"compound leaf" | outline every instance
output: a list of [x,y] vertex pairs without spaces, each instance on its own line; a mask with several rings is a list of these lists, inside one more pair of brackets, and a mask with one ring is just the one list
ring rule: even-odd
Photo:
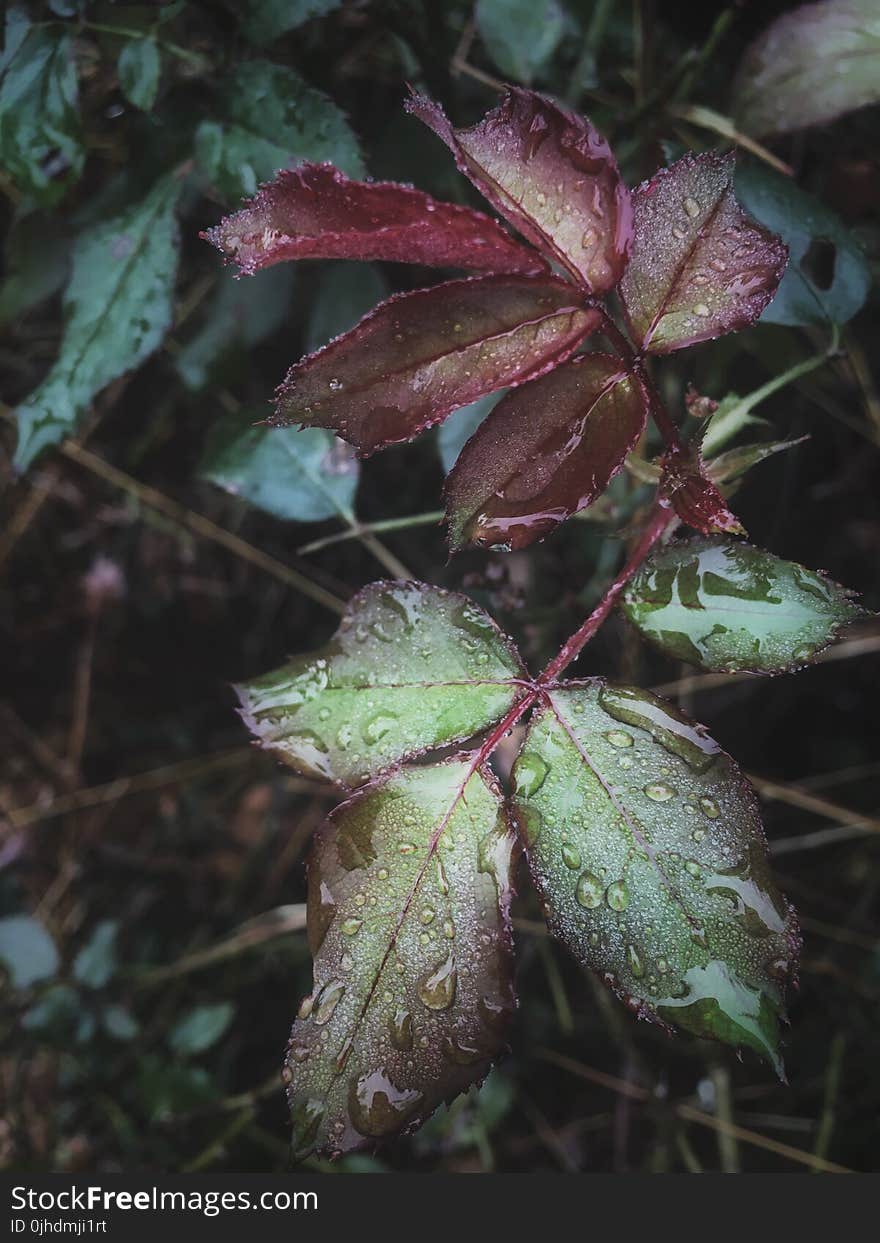
[[747,50],[738,73],[734,94],[734,112],[741,129],[755,136],[784,133],[831,121],[840,115],[880,100],[880,27],[876,0],[828,0],[800,6],[776,19]]
[[516,699],[524,672],[516,650],[486,613],[463,596],[423,584],[407,582],[377,582],[354,596],[335,636],[322,650],[293,660],[276,671],[238,687],[245,722],[264,745],[298,770],[352,786],[406,758],[467,739],[500,719]]
[[171,323],[179,244],[175,210],[181,183],[170,177],[162,179],[146,197],[109,221],[94,226],[79,237],[73,247],[72,275],[65,293],[65,325],[60,354],[46,379],[17,411],[18,438],[15,465],[24,470],[40,451],[72,432],[82,411],[102,388],[136,366],[158,347]]
[[641,185],[633,194],[634,230],[631,258],[619,289],[633,337],[648,352],[665,353],[744,328],[756,320],[774,295],[786,265],[787,249],[780,239],[750,218],[737,203],[732,186],[734,158],[710,152],[695,156],[688,154]]
[[283,170],[242,209],[203,234],[246,275],[278,262],[303,258],[338,258],[393,261],[502,273],[540,274],[548,269],[539,254],[515,241],[492,218],[469,208],[436,200],[419,190],[389,182],[363,182],[351,180],[330,164],[305,164],[295,170]]
[[411,439],[457,408],[503,386],[523,383],[566,360],[599,321],[599,311],[582,306],[572,286],[556,279],[496,275],[462,279],[428,289],[393,296],[361,320],[355,328],[293,366],[278,391],[275,425],[296,423],[330,428],[366,455],[384,446]]
[[669,655],[708,670],[772,674],[791,671],[812,661],[838,634],[841,627],[865,615],[848,591],[824,575],[745,543],[721,539],[695,538],[671,544],[651,555],[631,581],[623,595],[621,609],[642,634]]
[[285,1070],[292,1121],[295,1159],[315,1150],[337,1155],[416,1128],[442,1103],[482,1080],[500,1049],[514,1005],[509,918],[511,855],[515,842],[493,777],[464,758],[437,765],[400,770],[336,809],[318,835],[309,874],[308,931],[314,962],[313,990],[301,1005],[291,1036]]
[[545,905],[549,927],[584,966],[598,973],[638,1016],[760,1052],[782,1073],[777,1025],[784,1014],[784,987],[794,972],[800,941],[794,913],[772,881],[757,801],[742,772],[704,731],[656,695],[594,679],[549,690],[531,723],[513,772],[516,814],[526,836],[530,871]]
[[586,354],[503,397],[468,442],[446,481],[445,492],[451,545],[454,551],[471,542],[519,549],[551,532],[558,524],[596,499],[619,469],[645,427],[646,407],[642,385],[625,371],[619,358],[605,354]]
[[563,266],[587,292],[604,293],[619,282],[625,266],[633,229],[629,192],[622,181],[608,143],[587,120],[534,92],[511,87],[497,108],[471,129],[454,130],[440,106],[419,95],[408,102],[407,109],[435,131],[451,149],[460,168],[495,208],[546,256]]

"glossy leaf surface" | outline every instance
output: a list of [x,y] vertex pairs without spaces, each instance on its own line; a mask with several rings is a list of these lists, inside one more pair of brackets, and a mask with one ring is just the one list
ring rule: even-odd
[[311,87],[290,68],[262,60],[242,61],[221,89],[223,120],[204,120],[196,131],[196,158],[199,168],[218,191],[231,203],[255,194],[260,183],[270,180],[279,169],[290,168],[304,161],[330,161],[350,175],[358,176],[364,171],[357,140],[342,113],[328,97]]
[[700,727],[653,694],[596,679],[553,690],[532,721],[514,770],[516,816],[526,834],[530,871],[545,904],[549,927],[583,965],[598,973],[637,1015],[704,1036],[756,1049],[781,1072],[778,1023],[784,1012],[784,986],[793,973],[800,944],[794,914],[772,882],[756,797],[738,767]]
[[621,608],[643,635],[673,657],[713,671],[769,673],[789,672],[807,663],[836,638],[840,628],[864,615],[851,593],[820,572],[812,571],[745,543],[721,539],[692,539],[671,544],[651,555],[626,588]]
[[635,342],[651,353],[665,353],[744,328],[756,320],[773,296],[785,269],[787,251],[781,240],[750,218],[737,203],[732,189],[733,157],[707,153],[697,156],[687,155],[643,184],[633,194],[634,234],[631,259],[621,283],[621,296]]
[[830,323],[844,324],[862,308],[871,285],[870,269],[861,247],[838,215],[817,198],[798,187],[793,180],[765,167],[753,165],[736,169],[735,185],[738,198],[753,216],[782,237],[790,252],[789,263],[776,295],[761,315],[762,321],[796,326],[809,325],[826,326]]
[[510,862],[514,839],[504,815],[502,801],[489,772],[473,773],[467,759],[403,770],[366,789],[335,811],[318,835],[309,874],[309,940],[314,959],[314,989],[301,1006],[291,1035],[285,1069],[293,1126],[293,1152],[297,1160],[313,1150],[333,1154],[363,1147],[418,1126],[441,1104],[482,1079],[500,1049],[514,1004],[509,920]]
[[598,312],[580,306],[572,287],[551,278],[492,276],[450,282],[430,289],[394,296],[365,317],[354,329],[293,366],[278,391],[276,425],[301,424],[328,427],[366,454],[390,444],[409,440],[456,408],[500,387],[522,383],[566,359],[597,322]]
[[826,0],[822,2],[803,5],[777,18],[752,44],[742,60],[735,87],[734,110],[739,126],[751,135],[785,133],[834,120],[837,116],[880,100],[880,21],[876,0]]
[[306,258],[339,258],[394,261],[502,273],[540,274],[548,269],[538,254],[513,239],[491,218],[471,209],[435,200],[419,190],[387,182],[362,182],[351,180],[330,165],[306,164],[295,170],[284,170],[243,208],[204,234],[247,275],[277,262]]
[[59,356],[46,379],[17,411],[18,437],[15,464],[24,470],[42,449],[60,441],[74,429],[81,413],[100,389],[135,367],[159,346],[171,322],[179,243],[175,209],[181,183],[165,178],[142,200],[109,221],[96,225],[78,238],[74,246],[72,275],[64,296],[65,328]]
[[437,429],[437,447],[446,475],[451,471],[462,449],[504,394],[503,392],[490,394],[452,413]]
[[468,442],[447,480],[445,490],[451,546],[455,550],[470,542],[518,549],[544,536],[572,514],[590,504],[602,492],[642,433],[646,418],[645,398],[640,384],[623,370],[620,359],[610,355],[584,355],[504,397]]
[[312,522],[338,516],[353,518],[353,506],[360,468],[351,448],[323,429],[272,429],[250,426],[237,415],[220,425],[200,466],[200,476],[278,517],[303,522]]
[[734,534],[746,534],[736,515],[729,508],[719,489],[706,472],[698,444],[672,448],[664,457],[660,485],[660,494],[673,508],[683,522],[704,534],[723,532]]
[[369,586],[353,598],[335,636],[326,647],[238,688],[245,720],[262,744],[299,770],[352,786],[405,758],[470,737],[500,719],[520,690],[515,679],[525,676],[516,651],[490,618],[466,597],[417,583],[381,582]]
[[454,130],[440,107],[424,97],[416,97],[407,104],[409,110],[435,131],[452,150],[458,165],[500,213],[547,256],[560,264],[588,291],[601,294],[616,285],[623,273],[631,237],[632,221],[629,192],[621,180],[610,147],[589,122],[537,93],[511,88],[498,107],[470,129]]

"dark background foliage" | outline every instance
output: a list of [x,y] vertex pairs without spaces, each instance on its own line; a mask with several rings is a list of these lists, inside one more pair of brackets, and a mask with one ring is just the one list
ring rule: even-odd
[[[729,117],[731,83],[743,50],[787,3],[687,6],[583,0],[487,0],[471,3],[383,2],[96,4],[59,0],[26,11],[68,49],[78,96],[60,70],[34,110],[0,120],[7,277],[0,291],[4,417],[0,430],[0,669],[0,901],[6,968],[0,1035],[0,1166],[37,1170],[287,1170],[287,1121],[277,1068],[295,1005],[310,983],[302,913],[307,843],[329,800],[249,747],[228,686],[324,640],[336,624],[314,585],[342,599],[400,562],[417,578],[470,592],[500,618],[538,669],[594,603],[620,555],[619,529],[638,483],[624,474],[595,520],[570,522],[546,542],[517,555],[467,553],[449,563],[436,521],[302,551],[309,542],[345,529],[345,520],[298,523],[247,503],[255,468],[244,449],[233,452],[242,496],[208,482],[212,460],[258,417],[290,361],[350,323],[383,289],[416,288],[437,278],[419,270],[302,263],[292,275],[236,286],[199,235],[275,167],[266,143],[296,145],[291,158],[329,158],[460,201],[476,201],[439,144],[401,111],[407,81],[442,100],[456,123],[472,122],[494,102],[496,78],[529,82],[580,106],[611,139],[630,185],[682,151],[725,144],[696,108]],[[852,630],[817,668],[773,680],[695,675],[652,653],[615,617],[577,667],[667,689],[764,785],[767,827],[781,885],[801,910],[805,939],[801,989],[792,1002],[785,1086],[756,1060],[640,1025],[545,937],[530,892],[517,901],[520,1006],[511,1052],[484,1086],[378,1157],[344,1158],[332,1170],[805,1170],[812,1153],[860,1171],[876,1165],[880,1077],[875,1053],[880,981],[876,703],[880,647],[875,623]],[[750,473],[734,502],[755,544],[829,572],[880,607],[880,400],[873,372],[879,310],[875,292],[842,331],[842,355],[775,394],[759,409],[768,438],[811,437]],[[14,408],[39,386],[59,351],[72,239],[135,206],[167,174],[179,181],[180,254],[170,326],[144,365],[124,375],[137,350],[110,361],[110,385],[86,397],[71,441],[42,455],[23,477],[13,469]],[[765,143],[803,187],[838,212],[875,270],[880,247],[876,107]],[[828,344],[821,313],[791,327],[768,323],[664,362],[657,374],[676,412],[689,382],[713,398],[750,391]],[[436,510],[443,472],[434,435],[374,457],[362,468],[355,511],[363,524]],[[826,227],[807,261],[818,289],[828,288],[839,252]],[[319,457],[323,480],[354,482],[348,456]],[[719,1119],[720,1133],[693,1122],[688,1106]],[[277,15],[294,9],[304,20],[288,30]],[[54,107],[48,135],[32,127]],[[305,87],[331,97],[346,120]]]

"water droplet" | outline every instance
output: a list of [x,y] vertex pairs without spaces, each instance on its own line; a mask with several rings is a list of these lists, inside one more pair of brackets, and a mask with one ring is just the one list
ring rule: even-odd
[[589,228],[584,231],[581,242],[582,248],[585,250],[589,250],[594,247],[597,239],[597,235],[595,229]]
[[470,1065],[488,1056],[476,1043],[470,1040],[455,1036],[445,1038],[443,1044],[443,1050],[448,1059],[460,1065]]
[[664,782],[656,782],[650,783],[644,787],[644,792],[648,798],[656,802],[665,802],[675,796],[675,790]]
[[563,843],[561,850],[563,861],[567,867],[573,870],[577,870],[581,865],[581,857],[578,851],[568,843]]
[[338,378],[333,378],[329,380],[328,387],[330,390],[335,392],[339,391],[343,388],[343,384]]
[[626,948],[626,960],[632,975],[640,979],[644,974],[644,966],[636,948],[630,944]]
[[589,942],[591,946],[595,947],[599,945],[600,939],[598,932],[594,931],[589,935]]
[[666,973],[668,970],[668,962],[664,958],[660,958],[657,963],[657,970],[661,975]]
[[611,730],[606,732],[604,736],[611,745],[618,748],[629,748],[633,746],[634,740],[632,736],[625,731],[617,730]]
[[586,871],[579,878],[575,891],[575,896],[579,905],[586,909],[595,909],[601,905],[603,897],[604,887],[600,879],[593,873]]
[[706,836],[705,830],[701,829],[695,829],[691,835],[693,840],[697,843],[701,842]]
[[390,1038],[395,1048],[401,1051],[405,1051],[411,1048],[413,1043],[413,1015],[404,1009],[398,1009],[391,1019],[389,1025]]
[[302,1020],[308,1019],[312,1012],[314,1004],[314,995],[308,995],[302,1000],[297,1013],[297,1017]]
[[550,768],[540,755],[534,752],[525,752],[519,757],[514,770],[514,779],[516,787],[516,793],[526,798],[534,797],[545,781]]
[[450,920],[445,920],[443,926],[444,936],[449,939],[453,939],[455,935],[454,923]]
[[427,925],[431,924],[435,918],[435,912],[431,907],[426,907],[421,912],[419,917],[422,924]]
[[387,869],[383,867],[384,868],[380,868],[377,874],[379,879],[383,880],[387,879],[389,874]]
[[333,980],[326,984],[316,998],[314,1009],[314,1020],[317,1025],[324,1025],[329,1021],[344,993],[346,987],[343,981]]
[[282,1083],[286,1088],[292,1081],[293,1077],[293,1073],[291,1069],[288,1065],[283,1065],[281,1072],[281,1077]]
[[693,878],[698,879],[701,874],[700,866],[694,861],[690,860],[685,863],[685,871]]
[[687,235],[687,229],[679,225],[674,225],[671,231],[674,237],[678,240],[684,239]]
[[700,808],[707,817],[711,819],[719,818],[720,810],[716,802],[710,798],[706,797],[702,797],[699,801]]
[[707,317],[711,314],[710,309],[706,304],[700,303],[694,305],[693,310],[694,314],[703,318]]
[[321,1100],[313,1098],[303,1098],[293,1104],[291,1108],[292,1136],[292,1150],[294,1158],[298,1160],[307,1155],[312,1150],[319,1127],[325,1113],[325,1106]]
[[377,1138],[390,1134],[399,1129],[415,1114],[423,1102],[423,1094],[415,1089],[399,1089],[389,1077],[386,1070],[374,1070],[351,1081],[348,1099],[349,1115],[354,1126],[363,1135]]
[[447,1009],[452,1005],[455,995],[457,983],[457,975],[454,956],[451,952],[444,961],[439,964],[419,982],[418,993],[423,1004],[430,1009],[439,1011]]
[[628,906],[630,895],[629,890],[623,879],[610,883],[604,896],[608,906],[615,911],[623,911]]
[[355,964],[350,954],[344,953],[340,960],[340,967],[345,972],[350,972]]
[[341,929],[344,935],[351,937],[357,934],[362,925],[363,921],[359,918],[352,917],[344,920],[341,925]]
[[438,883],[441,893],[445,896],[449,894],[449,885],[445,869],[441,859],[437,856],[436,863],[437,869]]
[[710,265],[716,272],[722,273],[726,271],[727,267],[726,263],[721,259],[717,257],[713,257],[710,261]]
[[684,199],[683,206],[686,213],[692,220],[699,215],[700,210],[698,202],[694,198],[690,196]]
[[366,898],[365,893],[359,892],[354,895],[354,902],[356,906],[361,907],[366,903]]
[[367,721],[362,730],[364,741],[371,745],[377,743],[391,731],[397,723],[397,718],[389,713],[378,713]]
[[414,844],[406,842],[399,845],[399,853],[405,855],[413,853],[416,848]]

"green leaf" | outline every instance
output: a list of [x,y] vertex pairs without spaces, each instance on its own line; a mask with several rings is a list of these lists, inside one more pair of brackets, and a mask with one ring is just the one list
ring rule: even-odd
[[76,956],[73,965],[73,974],[75,979],[88,988],[97,989],[103,988],[117,971],[116,940],[119,928],[117,920],[105,920],[97,924],[89,940]]
[[569,27],[569,22],[564,9],[558,0],[478,0],[475,15],[480,34],[494,62],[505,75],[522,84],[529,85],[547,66]]
[[351,450],[331,433],[321,429],[278,429],[243,426],[241,415],[236,415],[220,425],[199,470],[201,476],[280,518],[303,522],[313,522],[336,516],[351,518],[360,467]]
[[808,440],[808,435],[794,439],[785,441],[749,443],[724,452],[713,458],[707,465],[707,475],[716,482],[729,482],[742,476],[756,465],[777,453],[784,452]]
[[104,1009],[101,1016],[102,1025],[107,1034],[114,1039],[122,1041],[128,1041],[136,1038],[140,1032],[140,1025],[135,1017],[127,1007],[117,1004],[111,1004]]
[[269,180],[278,169],[293,167],[303,161],[329,161],[355,178],[364,172],[356,138],[340,110],[328,97],[311,87],[291,69],[262,60],[240,63],[222,89],[222,121],[202,121],[196,133],[196,161],[210,182],[229,202],[254,195],[260,183]]
[[81,235],[74,244],[72,277],[65,293],[65,325],[60,354],[46,379],[17,411],[19,438],[14,464],[23,471],[43,449],[60,441],[75,428],[79,416],[102,388],[143,361],[161,342],[171,322],[173,293],[178,259],[178,233],[174,214],[181,182],[166,177],[146,197],[111,220],[98,224]]
[[176,368],[187,387],[198,391],[208,384],[216,364],[226,356],[230,347],[239,344],[250,348],[274,333],[287,318],[295,276],[292,267],[278,267],[239,281],[228,271],[220,275],[217,291],[198,330],[184,345],[175,359]]
[[352,599],[332,641],[317,652],[294,660],[274,672],[238,687],[245,721],[264,746],[304,773],[352,786],[411,756],[467,739],[500,719],[517,698],[523,667],[512,644],[485,613],[465,597],[420,583],[382,582],[371,584]]
[[782,237],[789,249],[789,263],[775,297],[761,316],[762,321],[793,326],[843,324],[853,317],[864,304],[871,282],[870,269],[861,248],[838,216],[818,199],[798,187],[791,179],[763,166],[749,165],[737,169],[735,183],[737,197],[753,216]]
[[57,25],[29,26],[22,9],[11,9],[7,17],[4,50],[0,58],[0,164],[22,191],[32,194],[40,203],[56,203],[82,171],[84,154],[78,105],[77,76],[71,37]]
[[622,611],[641,633],[666,654],[708,670],[773,674],[792,671],[810,662],[837,637],[840,628],[865,614],[853,601],[852,593],[824,575],[745,543],[723,539],[696,538],[671,544],[650,556],[623,593]]
[[0,919],[0,963],[5,964],[13,988],[25,988],[36,982],[50,978],[58,970],[59,958],[54,942],[42,923],[30,916],[20,915]]
[[363,316],[388,295],[389,287],[379,268],[374,263],[349,262],[326,262],[318,265],[319,276],[317,289],[310,306],[305,335],[306,350],[312,352],[353,327]]
[[449,474],[464,446],[501,398],[505,395],[506,389],[478,398],[475,402],[460,408],[447,418],[437,429],[437,445],[444,471]]
[[309,874],[309,943],[315,960],[313,990],[301,1005],[291,1036],[285,1073],[293,1123],[293,1148],[296,1159],[313,1150],[334,1154],[360,1148],[419,1125],[443,1102],[483,1079],[501,1046],[514,1002],[508,908],[513,837],[498,789],[487,769],[476,773],[467,757],[436,765],[399,770],[380,785],[372,784],[334,812],[319,833]]
[[777,1022],[784,1016],[784,985],[792,973],[800,944],[795,917],[771,879],[757,801],[742,772],[705,732],[656,695],[594,679],[549,691],[532,721],[513,771],[516,814],[527,840],[530,872],[546,907],[549,926],[582,965],[598,973],[638,1016],[760,1052],[782,1073]]
[[174,1024],[168,1036],[169,1046],[181,1056],[189,1056],[203,1052],[216,1043],[226,1031],[234,1016],[234,1006],[229,1001],[193,1008]]
[[880,100],[880,25],[876,0],[824,0],[820,3],[804,4],[778,17],[747,49],[738,72],[734,92],[734,111],[740,130],[756,136],[789,132],[832,121],[845,113]]
[[263,45],[270,43],[280,36],[314,18],[323,16],[341,7],[341,0],[246,0],[246,4],[235,6],[239,10],[244,9],[244,13],[239,13],[242,28],[247,38],[254,44]]
[[124,45],[119,55],[117,65],[120,87],[126,98],[136,107],[144,111],[149,111],[154,105],[158,91],[161,69],[161,59],[156,40],[148,37],[131,39]]
[[58,219],[52,220],[51,225],[43,214],[30,214],[18,220],[9,231],[4,249],[6,275],[0,287],[0,325],[5,325],[55,293],[65,282],[69,274],[70,258],[70,240],[59,227]]

